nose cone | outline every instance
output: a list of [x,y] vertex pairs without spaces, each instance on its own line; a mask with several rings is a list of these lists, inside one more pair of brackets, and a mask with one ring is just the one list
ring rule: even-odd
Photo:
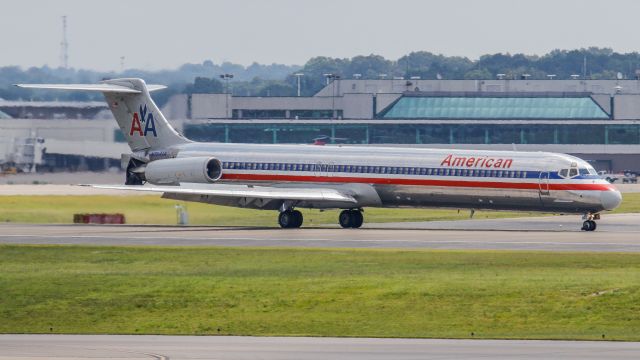
[[616,190],[605,191],[601,192],[601,203],[604,210],[612,210],[618,207],[622,201],[622,197],[620,192]]

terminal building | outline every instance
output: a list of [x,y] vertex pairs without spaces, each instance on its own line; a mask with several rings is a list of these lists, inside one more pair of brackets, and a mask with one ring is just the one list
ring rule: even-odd
[[640,80],[436,80],[406,79],[373,80],[339,79],[331,82],[312,97],[251,97],[216,94],[175,95],[163,109],[169,119],[184,119],[182,131],[188,138],[203,141],[266,143],[311,143],[320,139],[328,143],[341,144],[437,147],[442,148],[466,148],[562,152],[572,154],[590,161],[597,169],[609,171],[640,170]]
[[[392,79],[382,80],[336,79],[311,97],[251,97],[228,94],[212,94],[174,95],[163,107],[164,114],[177,129],[193,140],[204,141],[277,144],[282,143],[310,144],[315,143],[390,146],[401,146],[561,152],[575,155],[589,161],[599,170],[611,171],[640,170],[640,80],[448,80]],[[130,151],[105,103],[48,102],[42,103],[0,101],[0,139],[43,138],[46,142],[45,161],[50,168],[98,170],[119,165],[120,154]]]

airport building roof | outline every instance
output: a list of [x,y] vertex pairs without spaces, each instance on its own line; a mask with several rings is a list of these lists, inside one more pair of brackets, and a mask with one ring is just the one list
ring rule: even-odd
[[385,110],[379,117],[385,119],[551,119],[558,120],[581,119],[609,119],[610,117],[593,99],[587,96],[583,97],[485,97],[469,96],[465,97],[459,96],[403,96]]

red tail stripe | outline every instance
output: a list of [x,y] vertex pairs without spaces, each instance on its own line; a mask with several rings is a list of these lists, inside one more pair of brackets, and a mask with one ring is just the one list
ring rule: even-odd
[[[512,189],[529,189],[536,190],[540,189],[541,184],[522,182],[518,183],[512,182],[482,181],[448,180],[420,179],[381,178],[349,177],[334,177],[272,174],[251,174],[227,173],[222,176],[222,180],[243,181],[276,181],[299,182],[328,183],[361,183],[378,184],[401,185],[435,186],[456,187],[487,188]],[[564,183],[560,184],[556,183],[548,183],[548,190],[585,190],[604,191],[617,190],[612,185],[604,184]],[[547,185],[542,183],[542,188],[546,191]]]

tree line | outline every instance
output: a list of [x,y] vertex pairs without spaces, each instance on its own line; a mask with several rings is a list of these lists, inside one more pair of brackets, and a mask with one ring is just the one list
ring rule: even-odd
[[[302,96],[312,96],[326,84],[326,74],[342,78],[378,79],[396,77],[430,79],[493,79],[499,75],[509,79],[518,79],[524,76],[530,79],[569,79],[573,75],[589,79],[637,78],[640,73],[640,56],[639,52],[619,53],[607,48],[592,47],[572,50],[555,50],[543,55],[532,55],[501,53],[485,55],[474,61],[466,57],[440,55],[424,51],[412,52],[393,61],[374,54],[347,58],[313,57],[302,66],[277,64],[265,65],[255,63],[249,66],[230,63],[214,64],[210,59],[200,64],[185,64],[175,70],[147,71],[139,69],[131,69],[120,72],[101,72],[92,70],[39,67],[24,69],[16,66],[0,67],[0,98],[8,99],[61,100],[100,100],[100,95],[83,93],[35,92],[10,86],[14,83],[93,83],[105,78],[128,77],[142,77],[149,83],[158,83],[168,85],[170,89],[154,94],[154,99],[162,106],[171,95],[178,93],[219,93],[228,91],[237,96],[295,96],[297,92],[297,73],[305,74],[300,77]],[[219,78],[219,74],[234,74],[233,79],[225,80]]]

